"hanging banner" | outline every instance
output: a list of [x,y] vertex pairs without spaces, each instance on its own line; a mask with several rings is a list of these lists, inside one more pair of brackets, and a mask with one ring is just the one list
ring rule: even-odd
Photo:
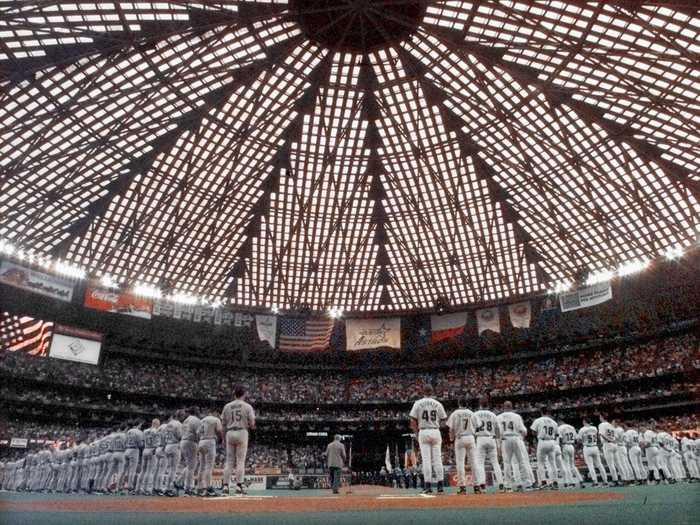
[[604,282],[589,287],[581,288],[573,292],[561,294],[559,298],[560,302],[561,311],[565,312],[593,306],[600,304],[612,299],[612,291],[610,282]]
[[382,318],[380,319],[348,319],[346,322],[346,330],[347,350],[351,351],[367,349],[386,348],[400,349],[401,345],[401,318]]
[[467,312],[460,312],[441,315],[431,315],[431,340],[433,343],[453,338],[458,336],[464,332],[467,320]]
[[508,305],[509,316],[511,323],[514,328],[529,328],[531,320],[531,305],[529,301]]
[[34,270],[17,265],[8,261],[3,261],[0,265],[0,282],[16,287],[64,301],[71,302],[73,295],[73,284],[67,279]]
[[103,336],[99,333],[87,330],[56,324],[54,329],[54,333],[49,352],[49,357],[65,360],[96,365],[99,363]]
[[85,298],[84,302],[85,306],[92,309],[128,315],[148,319],[152,316],[153,301],[146,298],[136,296],[132,294],[88,286],[85,292]]
[[273,315],[256,315],[255,318],[258,336],[261,342],[267,341],[273,349],[275,348],[277,331],[277,316]]
[[10,447],[13,448],[27,448],[29,442],[28,438],[18,438],[12,437],[10,443]]
[[497,333],[500,333],[500,320],[498,307],[493,307],[476,311],[478,330],[479,335],[486,330],[490,330]]

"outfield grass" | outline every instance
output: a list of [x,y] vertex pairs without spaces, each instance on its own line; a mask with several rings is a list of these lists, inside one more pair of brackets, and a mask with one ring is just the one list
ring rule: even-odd
[[[148,525],[156,523],[185,525],[198,524],[212,525],[225,524],[263,524],[276,523],[294,525],[322,525],[365,524],[369,525],[458,524],[540,525],[557,524],[577,525],[581,524],[606,525],[700,525],[700,484],[679,484],[674,486],[632,487],[606,490],[625,495],[623,500],[588,502],[568,505],[530,506],[525,507],[361,511],[329,512],[313,512],[303,509],[285,514],[264,512],[264,500],[260,502],[261,511],[253,514],[140,512],[66,512],[0,511],[0,525]],[[0,493],[0,509],[3,502],[57,499],[56,495],[37,495]],[[264,494],[293,499],[301,495],[310,496],[316,491],[271,491]],[[66,496],[72,499],[81,496]],[[459,497],[450,495],[443,497]]]

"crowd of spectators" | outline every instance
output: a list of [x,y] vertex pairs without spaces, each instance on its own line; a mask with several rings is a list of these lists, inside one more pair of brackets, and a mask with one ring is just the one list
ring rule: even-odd
[[[0,386],[0,396],[8,403],[14,402],[28,409],[44,407],[45,412],[55,414],[65,412],[79,417],[82,410],[91,414],[87,419],[98,421],[104,419],[108,423],[113,424],[125,419],[137,418],[143,422],[152,417],[166,418],[178,408],[189,405],[185,400],[177,407],[149,401],[110,399],[86,393],[74,395],[61,391],[32,387],[26,388],[15,385]],[[552,411],[575,410],[637,401],[641,403],[650,400],[663,404],[664,399],[682,394],[689,397],[700,392],[698,385],[694,383],[665,382],[653,387],[643,384],[610,389],[600,392],[578,392],[542,400],[516,399],[513,406],[524,415],[546,408]],[[308,410],[304,409],[277,408],[265,406],[255,410],[259,426],[275,428],[283,424],[299,422],[341,422],[372,423],[388,421],[403,422],[407,420],[408,405],[395,408],[379,407],[371,408],[360,405],[356,407],[326,406]],[[213,404],[197,407],[200,416],[210,409],[220,410],[222,406]]]
[[0,353],[0,373],[51,383],[95,388],[107,391],[212,401],[228,400],[235,384],[247,386],[251,402],[326,404],[330,403],[405,402],[413,400],[424,385],[433,384],[437,398],[445,399],[474,398],[487,393],[493,396],[509,396],[614,383],[626,380],[655,377],[700,368],[700,341],[695,333],[647,342],[621,346],[616,348],[559,355],[545,359],[534,357],[524,360],[486,365],[465,366],[458,369],[416,373],[395,370],[383,375],[365,375],[357,377],[339,373],[299,372],[294,373],[262,372],[251,369],[223,369],[210,366],[198,366],[160,361],[139,361],[108,355],[102,366],[97,367],[52,359],[44,359],[17,353]]

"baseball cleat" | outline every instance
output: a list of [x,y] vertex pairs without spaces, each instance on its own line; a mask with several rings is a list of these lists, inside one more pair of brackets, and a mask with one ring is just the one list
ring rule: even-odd
[[467,494],[466,487],[462,486],[460,486],[458,491],[457,494],[461,495],[465,495]]

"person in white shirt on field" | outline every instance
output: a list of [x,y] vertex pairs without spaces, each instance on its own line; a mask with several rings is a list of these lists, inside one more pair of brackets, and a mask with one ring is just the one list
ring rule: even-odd
[[647,460],[648,478],[650,482],[654,481],[658,484],[661,480],[661,471],[660,467],[658,441],[657,433],[652,429],[642,429],[640,442],[643,446],[645,454]]
[[628,457],[628,453],[626,445],[624,441],[624,431],[625,433],[624,425],[617,420],[613,420],[612,423],[615,429],[615,441],[617,446],[616,457],[620,470],[620,474],[624,484],[628,485],[632,483],[634,479],[634,474]]
[[580,481],[580,474],[575,464],[575,450],[574,445],[577,433],[573,426],[564,423],[559,425],[558,432],[562,454],[562,467],[564,478],[564,487],[575,487],[576,483]]
[[474,413],[472,417],[472,424],[475,430],[476,442],[476,448],[475,493],[480,493],[486,489],[485,462],[487,458],[492,466],[494,479],[500,491],[504,491],[502,471],[498,459],[496,439],[500,439],[500,427],[496,415],[491,411],[487,409],[490,399],[486,396],[481,396],[479,403],[479,410]]
[[616,434],[615,427],[607,421],[603,415],[599,415],[600,423],[598,426],[598,432],[602,443],[603,455],[609,471],[612,483],[617,486],[621,484],[619,480],[618,473],[620,467],[617,452]]
[[630,462],[637,484],[643,484],[646,479],[646,474],[642,460],[642,452],[640,446],[640,434],[634,429],[629,428],[624,432],[624,441],[628,451],[628,455]]
[[529,459],[523,441],[527,434],[527,430],[520,415],[512,411],[513,406],[510,401],[505,401],[503,405],[503,412],[496,417],[500,427],[501,439],[501,450],[504,466],[504,475],[508,487],[517,491],[523,491],[525,486],[533,485],[529,472]]
[[444,493],[444,470],[442,460],[442,439],[440,428],[447,418],[443,405],[438,401],[432,398],[433,390],[429,384],[424,390],[424,397],[415,402],[409,414],[411,429],[416,433],[421,453],[421,458],[424,481],[424,493],[432,493],[432,484],[433,474],[437,481],[437,493]]
[[474,431],[471,420],[473,412],[467,409],[465,401],[460,400],[458,409],[451,413],[447,421],[447,426],[449,429],[450,437],[454,443],[454,448],[459,490],[458,494],[466,494],[466,478],[465,459],[468,459],[470,467],[473,473],[475,466],[475,442]]
[[692,481],[696,481],[700,479],[700,473],[698,470],[698,465],[697,458],[695,454],[695,441],[685,435],[681,440],[681,450],[688,473]]
[[534,420],[530,428],[536,435],[538,440],[537,447],[537,469],[540,485],[543,489],[548,486],[554,488],[558,488],[556,462],[556,455],[558,435],[558,425],[553,419],[545,414]]

